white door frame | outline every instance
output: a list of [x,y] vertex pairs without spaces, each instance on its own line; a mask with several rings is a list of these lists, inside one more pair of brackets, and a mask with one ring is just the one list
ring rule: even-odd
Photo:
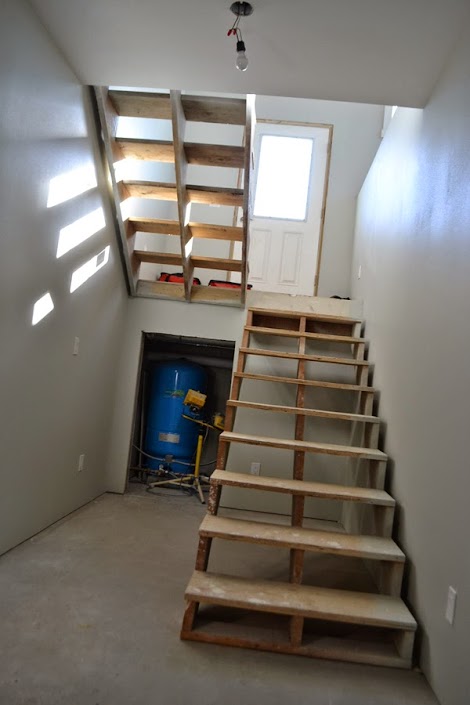
[[[333,130],[334,126],[332,124],[311,122],[305,122],[269,119],[257,119],[257,123],[287,126],[302,127],[323,128],[328,130],[328,141],[324,181],[320,223],[314,280],[314,296],[318,296],[318,291],[323,247],[324,235],[325,215],[329,184]],[[234,247],[235,243],[231,242],[229,257],[233,258],[234,254]],[[234,214],[234,223],[237,223],[237,218]]]

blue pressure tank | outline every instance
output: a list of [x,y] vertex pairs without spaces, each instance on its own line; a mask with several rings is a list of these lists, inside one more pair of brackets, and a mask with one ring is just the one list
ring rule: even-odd
[[[205,393],[207,385],[207,375],[204,367],[183,359],[160,363],[154,366],[151,376],[144,450],[151,455],[163,459],[167,455],[172,455],[174,459],[171,465],[172,471],[184,474],[192,472],[192,468],[177,462],[188,463],[193,462],[196,449],[199,425],[182,417],[186,410],[184,400],[189,389]],[[160,461],[147,458],[147,466],[152,469],[158,469]]]

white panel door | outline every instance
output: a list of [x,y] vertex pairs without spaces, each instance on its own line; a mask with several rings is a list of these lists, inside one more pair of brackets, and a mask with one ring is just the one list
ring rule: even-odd
[[[325,180],[329,132],[328,128],[267,123],[258,123],[256,127],[255,154],[255,168],[256,180],[254,214],[250,229],[249,274],[248,280],[255,290],[295,294],[313,295]],[[280,170],[279,178],[274,179],[269,195],[272,199],[271,205],[257,193],[261,178],[260,151],[264,160],[265,144],[276,144],[273,140],[262,142],[264,136],[287,137],[302,141],[304,149],[310,150],[311,158],[305,195],[305,208],[296,203],[303,186],[291,188],[296,179],[289,175],[288,168],[283,169],[282,160],[276,160]],[[284,218],[278,215],[290,211],[294,217]],[[265,170],[274,174],[276,169],[265,165]],[[290,141],[283,144],[295,146],[300,143]],[[265,216],[269,212],[274,212],[274,217]],[[256,215],[256,206],[263,215]],[[289,152],[283,157],[289,160]],[[287,175],[284,185],[281,179]],[[307,169],[304,159],[302,168]],[[287,152],[296,151],[288,148]]]

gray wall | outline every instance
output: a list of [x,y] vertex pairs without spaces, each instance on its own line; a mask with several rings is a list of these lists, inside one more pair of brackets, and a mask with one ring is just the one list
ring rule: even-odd
[[[421,625],[422,666],[443,705],[462,705],[469,700],[470,606],[469,516],[468,425],[470,324],[469,313],[470,286],[470,34],[468,28],[424,111],[399,109],[393,119],[362,190],[359,201],[354,261],[352,269],[353,295],[363,297],[367,336],[371,341],[371,357],[375,363],[374,381],[380,392],[379,412],[385,421],[385,447],[393,460],[390,470],[391,489],[399,504],[397,536],[408,556],[408,599]],[[453,627],[446,622],[444,615],[449,584],[458,590],[456,617]],[[357,280],[358,266],[362,264],[362,278]]]
[[[59,259],[55,259],[59,229],[103,205],[103,174],[98,173],[99,187],[47,209],[49,182],[54,177],[86,165],[99,164],[87,95],[24,0],[5,0],[0,7],[0,142],[0,317],[1,321],[0,380],[2,410],[0,429],[1,465],[0,520],[0,552],[6,550],[105,491],[104,471],[110,411],[114,392],[116,367],[126,295],[110,217],[105,206],[106,227]],[[108,263],[73,294],[69,293],[71,273],[110,244],[112,249]],[[33,303],[49,290],[56,308],[36,326],[31,326]],[[81,337],[80,355],[72,356],[75,335]],[[77,473],[78,456],[86,454],[84,471]]]

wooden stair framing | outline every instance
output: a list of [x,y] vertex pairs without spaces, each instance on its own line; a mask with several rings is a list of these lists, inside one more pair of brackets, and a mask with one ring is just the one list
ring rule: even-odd
[[[133,296],[238,306],[245,306],[247,282],[247,265],[252,196],[253,145],[255,117],[253,96],[239,99],[185,95],[178,91],[159,93],[126,91],[94,88],[110,184],[113,211],[129,292]],[[239,146],[226,144],[206,144],[184,140],[188,121],[244,126],[244,144]],[[175,165],[175,183],[138,180],[119,180],[114,166],[123,159],[158,162]],[[120,137],[117,131],[120,116],[171,121],[173,141]],[[122,215],[122,203],[130,198],[177,202],[178,220]],[[240,273],[241,284],[239,289],[220,289],[204,285],[193,286],[195,268]],[[231,207],[234,214],[226,225],[189,221],[192,203]],[[139,232],[179,237],[179,253],[136,248],[136,237]],[[183,283],[172,283],[141,278],[142,263],[177,266],[183,274]],[[198,256],[192,252],[196,239],[227,241],[227,257]],[[214,167],[214,186],[187,183],[187,165]],[[238,170],[239,189],[218,186],[217,166]],[[229,243],[241,242],[241,260],[233,259],[230,254]],[[243,212],[242,226],[233,225],[238,208]]]
[[[249,308],[226,414],[225,430],[220,436],[217,467],[211,478],[208,512],[200,527],[195,569],[185,593],[187,604],[181,632],[182,639],[299,655],[403,668],[411,668],[415,633],[417,624],[401,597],[405,556],[391,537],[396,502],[384,489],[387,456],[378,448],[380,420],[373,412],[374,390],[369,385],[369,366],[365,358],[366,342],[361,334],[361,320],[310,313],[272,311]],[[213,540],[226,542],[228,552],[232,542],[289,550],[288,581],[213,573],[208,570]],[[279,493],[292,497],[290,525],[220,515],[221,494],[224,487],[235,487],[248,492],[259,491]],[[309,554],[327,554],[339,561],[351,558],[362,561],[374,580],[375,588],[363,591],[312,584],[311,576],[305,581],[305,560]],[[234,444],[257,445],[292,452],[292,471],[284,477],[256,476],[227,467],[231,456],[229,449]],[[234,430],[236,414],[253,413],[290,415],[295,417],[294,438],[287,439],[240,433]],[[306,454],[346,458],[351,465],[347,485],[304,480]],[[242,384],[247,379],[296,385],[296,405],[288,406],[240,399]],[[331,532],[305,526],[305,501],[308,497],[339,502],[343,508],[344,525]],[[351,442],[334,444],[304,440],[306,419],[314,423],[321,419],[337,424],[349,424]],[[355,398],[351,411],[308,408],[304,391],[315,382],[332,395],[347,391]],[[293,378],[247,373],[244,367],[251,355],[294,361],[297,369]],[[345,367],[355,374],[355,385],[312,378],[311,363],[329,372]],[[297,339],[297,353],[288,353],[252,345],[266,336]],[[329,354],[309,355],[307,344],[344,346],[345,355],[338,357]]]

